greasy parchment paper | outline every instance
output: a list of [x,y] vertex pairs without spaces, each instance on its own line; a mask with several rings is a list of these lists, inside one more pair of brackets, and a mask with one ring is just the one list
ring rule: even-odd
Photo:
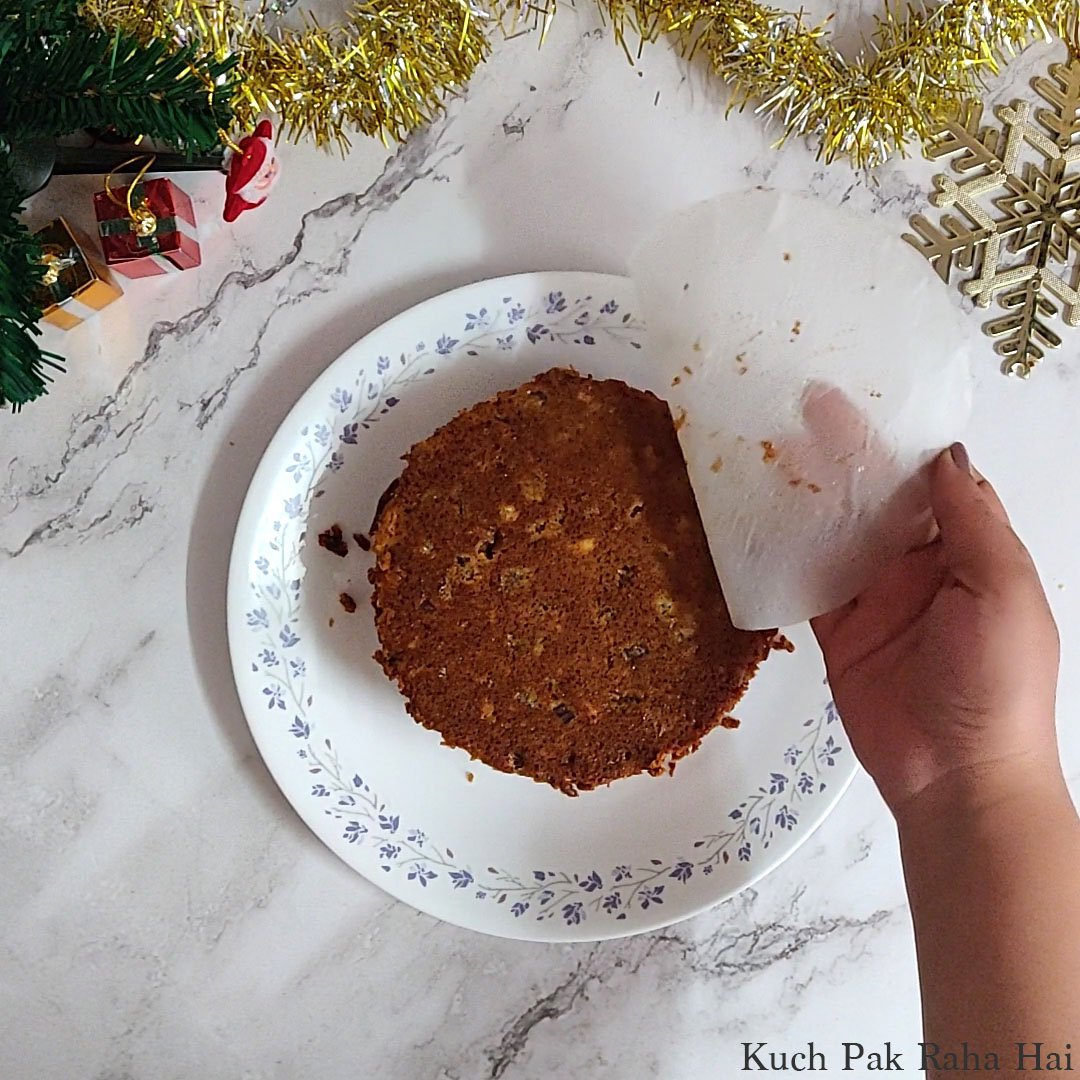
[[649,329],[648,345],[663,380],[733,623],[746,629],[788,626],[838,607],[864,588],[885,563],[926,537],[929,515],[923,465],[962,434],[969,416],[971,387],[966,328],[962,314],[924,259],[880,223],[802,196],[759,190],[717,197],[664,219],[635,251],[630,264]]

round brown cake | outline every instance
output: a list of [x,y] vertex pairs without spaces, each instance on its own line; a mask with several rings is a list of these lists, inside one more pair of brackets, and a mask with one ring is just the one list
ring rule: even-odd
[[557,368],[460,414],[406,454],[404,473],[383,497],[372,532],[376,566],[370,571],[380,648],[376,658],[407,699],[407,709],[417,721],[496,769],[531,776],[571,795],[643,771],[658,773],[698,746],[703,736],[725,719],[769,651],[773,633],[737,631],[729,619],[668,407],[660,398],[617,381],[597,381]]

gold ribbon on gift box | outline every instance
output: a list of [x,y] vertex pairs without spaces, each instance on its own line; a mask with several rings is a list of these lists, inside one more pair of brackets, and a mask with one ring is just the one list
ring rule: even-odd
[[43,247],[42,263],[46,268],[41,280],[41,285],[49,289],[57,283],[63,271],[76,265],[79,257],[73,252],[77,249],[71,249],[66,253],[59,246],[49,244]]
[[156,215],[150,207],[142,182],[145,175],[155,162],[156,156],[150,153],[127,188],[125,200],[121,200],[114,191],[111,182],[114,175],[140,159],[138,155],[128,159],[112,170],[106,177],[104,182],[105,194],[114,205],[127,210],[128,219],[123,228],[113,231],[131,231],[141,241],[154,236],[158,229],[159,223]]
[[41,261],[45,268],[41,284],[34,299],[43,310],[42,321],[66,330],[72,329],[121,296],[122,292],[106,269],[92,261],[64,218],[56,218],[34,233],[42,245],[43,255]]

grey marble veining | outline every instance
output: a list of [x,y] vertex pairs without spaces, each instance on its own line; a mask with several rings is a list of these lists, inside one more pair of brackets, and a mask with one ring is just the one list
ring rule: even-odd
[[[735,1075],[741,1040],[916,1041],[919,1020],[914,960],[894,832],[869,781],[861,776],[823,827],[793,858],[753,889],[702,916],[648,936],[597,944],[545,946],[491,939],[441,924],[393,901],[343,866],[302,827],[259,761],[233,690],[224,632],[224,587],[229,544],[247,484],[266,443],[296,397],[349,343],[410,304],[473,279],[529,269],[576,268],[619,272],[642,225],[663,211],[710,193],[760,184],[803,190],[903,226],[924,205],[933,166],[919,159],[892,162],[870,177],[820,164],[802,143],[770,149],[775,136],[748,113],[723,118],[724,90],[659,45],[631,69],[589,11],[561,13],[542,51],[529,36],[502,44],[445,116],[395,150],[364,141],[344,160],[306,146],[283,149],[284,175],[269,204],[226,227],[220,220],[220,177],[184,177],[201,224],[204,264],[198,271],[128,285],[125,299],[73,334],[46,333],[71,359],[48,398],[4,422],[0,442],[0,582],[4,599],[3,720],[0,731],[0,1075],[14,1080],[345,1077],[519,1080],[536,1077],[681,1078]],[[1071,546],[1080,511],[1058,497],[1076,407],[1078,342],[1073,342],[1027,387],[998,378],[988,349],[970,442],[976,459],[999,485],[1046,578],[1068,651],[1080,630]],[[34,224],[61,210],[77,224],[90,225],[93,179],[55,181],[29,208]],[[994,101],[1015,94],[1045,64],[1047,50],[1031,50],[992,91]],[[1076,676],[1067,664],[1062,681],[1063,718],[1075,718]],[[1073,773],[1080,761],[1074,724],[1063,723],[1065,760]],[[854,43],[871,9],[854,4],[845,34]]]

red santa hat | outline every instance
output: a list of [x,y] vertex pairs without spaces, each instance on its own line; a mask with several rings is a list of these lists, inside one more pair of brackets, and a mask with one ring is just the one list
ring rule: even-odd
[[232,222],[245,210],[260,205],[266,196],[253,203],[243,198],[242,193],[263,167],[268,155],[273,153],[271,122],[265,119],[260,121],[252,135],[243,137],[238,144],[240,152],[231,151],[227,162],[228,172],[226,178],[226,197],[223,215],[225,222]]

